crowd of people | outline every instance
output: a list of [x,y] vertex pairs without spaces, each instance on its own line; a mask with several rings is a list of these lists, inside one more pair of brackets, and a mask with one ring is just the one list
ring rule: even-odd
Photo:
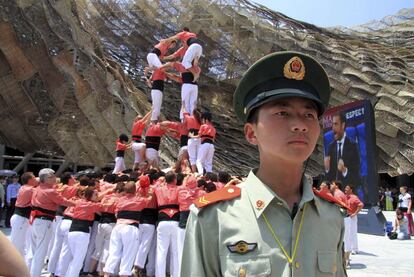
[[344,186],[342,182],[337,180],[332,182],[324,181],[320,184],[319,191],[329,195],[340,201],[345,204],[348,208],[345,213],[344,223],[345,227],[344,240],[344,248],[345,254],[344,256],[347,268],[351,267],[350,266],[350,254],[356,254],[359,252],[358,245],[358,239],[357,235],[358,229],[358,214],[364,206],[362,202],[354,192],[355,190],[354,186],[349,184]]
[[74,177],[69,171],[57,179],[53,170],[46,168],[41,170],[38,177],[29,171],[20,176],[22,186],[19,190],[14,214],[11,218],[11,241],[24,257],[30,271],[30,276],[39,276],[47,260],[47,271],[54,276],[79,276],[80,272],[87,274],[105,276],[115,275],[126,276],[133,274],[140,276],[166,276],[166,271],[170,272],[171,276],[178,276],[186,224],[190,206],[194,200],[206,193],[240,181],[226,172],[207,173],[203,176],[196,173],[176,173],[172,171],[164,172],[148,166],[135,170],[127,170],[119,174],[89,171]]

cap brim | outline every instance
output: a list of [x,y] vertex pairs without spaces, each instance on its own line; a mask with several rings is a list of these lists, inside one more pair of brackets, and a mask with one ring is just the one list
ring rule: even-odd
[[318,113],[319,118],[324,112],[324,106],[320,99],[313,94],[309,92],[301,90],[295,89],[275,89],[277,90],[268,91],[264,93],[264,97],[257,99],[258,98],[253,99],[250,103],[247,103],[245,116],[248,118],[250,113],[252,110],[269,102],[285,98],[294,97],[298,97],[308,99],[312,101],[317,105]]

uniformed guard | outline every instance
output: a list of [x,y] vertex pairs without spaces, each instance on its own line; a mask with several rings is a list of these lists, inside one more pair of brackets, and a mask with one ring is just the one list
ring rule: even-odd
[[329,102],[330,88],[328,77],[321,65],[310,56],[295,52],[280,52],[265,56],[248,69],[242,78],[234,94],[234,109],[239,119],[245,122],[244,131],[247,141],[258,147],[260,162],[259,167],[251,172],[243,183],[237,186],[230,185],[199,198],[192,207],[187,227],[181,271],[181,276],[209,276],[346,276],[343,261],[342,245],[344,229],[343,217],[337,205],[326,200],[324,195],[312,190],[312,186],[304,177],[304,167],[316,144],[320,133],[319,120]]

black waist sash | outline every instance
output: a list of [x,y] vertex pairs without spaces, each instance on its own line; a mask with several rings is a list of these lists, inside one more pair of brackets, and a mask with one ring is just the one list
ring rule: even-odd
[[158,221],[179,221],[180,215],[180,213],[179,212],[175,213],[172,217],[169,216],[165,213],[160,210],[167,209],[174,209],[178,210],[179,209],[179,205],[177,204],[168,204],[166,205],[162,205],[158,207]]
[[190,211],[180,211],[180,215],[179,226],[180,228],[185,229],[186,227],[186,226],[188,219]]
[[56,211],[54,211],[46,209],[39,207],[34,206],[33,205],[32,210],[36,210],[49,215],[54,218],[56,213]]
[[16,214],[26,218],[29,219],[30,215],[32,209],[31,206],[25,207],[17,207],[16,205],[14,212],[14,214]]
[[153,48],[151,52],[152,53],[157,54],[155,55],[160,56],[161,54],[161,53],[160,49],[157,48]]
[[63,214],[64,210],[68,207],[64,206],[58,206],[56,213],[56,216],[63,216]]
[[132,135],[132,140],[135,142],[141,142],[141,136],[136,135]]
[[141,211],[119,211],[117,214],[117,218],[120,219],[128,219],[135,220],[139,221],[141,217]]
[[201,40],[195,37],[193,37],[189,38],[186,42],[186,43],[189,47],[190,45],[195,43],[200,45],[201,47],[202,42]]
[[123,150],[117,150],[116,153],[116,157],[124,157],[125,153],[125,151]]
[[180,138],[180,147],[182,147],[187,146],[188,142],[188,137],[189,139],[188,135],[181,135]]
[[142,210],[141,215],[140,223],[143,224],[150,224],[155,225],[158,219],[158,211],[157,209],[147,208]]
[[164,88],[164,81],[162,80],[154,80],[152,83],[152,89],[153,89],[159,90],[163,92]]
[[206,135],[202,135],[201,138],[203,139],[201,143],[201,144],[208,143],[214,144],[214,138],[212,136]]
[[69,232],[79,231],[82,232],[86,233],[90,233],[90,227],[92,227],[93,223],[93,221],[77,219],[72,219],[71,228],[70,226]]
[[116,223],[116,219],[115,214],[109,213],[102,213],[101,216],[100,223],[104,223],[102,224],[109,223]]
[[145,140],[146,148],[152,148],[158,151],[159,149],[160,144],[161,140],[161,137],[157,136],[146,136]]

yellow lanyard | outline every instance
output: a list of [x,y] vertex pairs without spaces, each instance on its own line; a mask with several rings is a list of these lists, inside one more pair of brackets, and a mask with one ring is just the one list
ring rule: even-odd
[[305,202],[301,217],[299,228],[297,232],[296,239],[293,252],[292,257],[290,257],[285,249],[281,243],[275,232],[271,226],[267,218],[264,213],[262,214],[268,228],[275,240],[279,246],[283,253],[287,259],[290,266],[292,266],[293,261],[294,261],[299,240],[301,232],[303,220],[306,208],[306,204]]

